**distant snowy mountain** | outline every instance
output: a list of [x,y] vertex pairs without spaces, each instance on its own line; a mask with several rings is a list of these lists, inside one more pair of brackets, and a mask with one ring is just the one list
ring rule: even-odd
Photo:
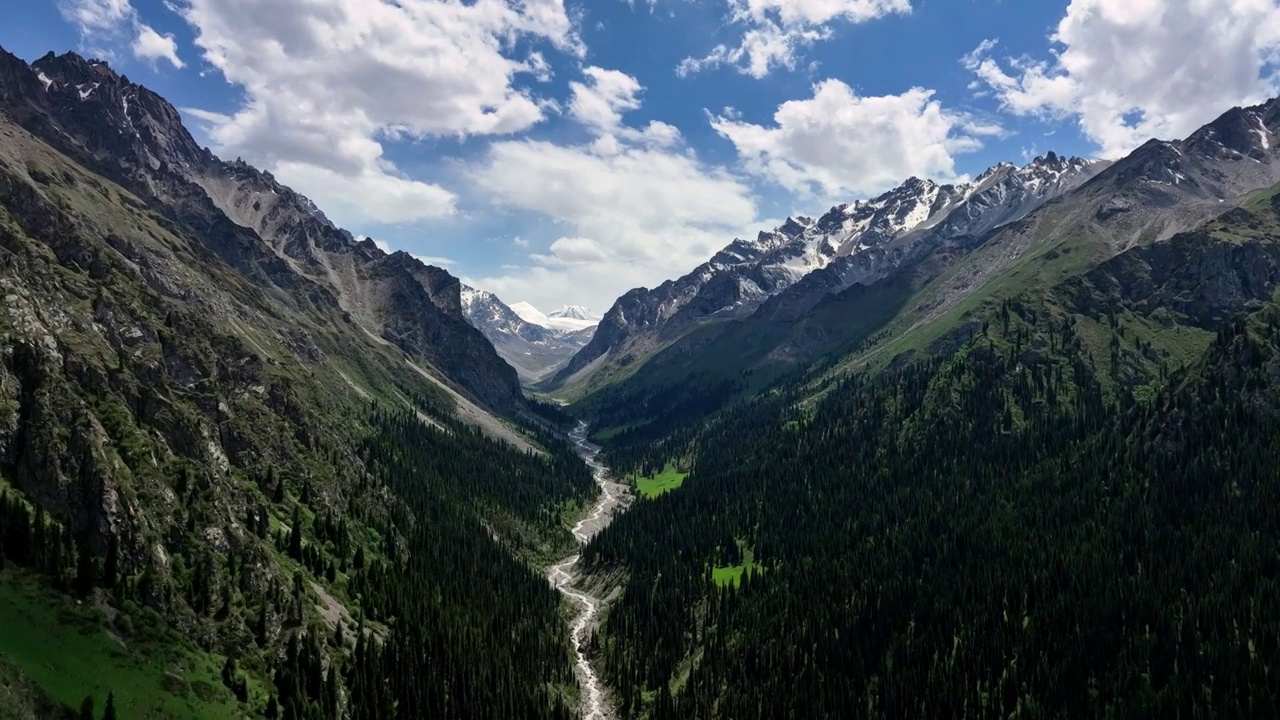
[[601,318],[593,314],[585,307],[578,305],[566,305],[559,310],[551,312],[547,317],[551,318],[568,319],[598,322]]
[[551,318],[528,303],[522,302],[507,306],[495,294],[464,286],[461,292],[462,312],[469,322],[488,338],[501,357],[514,367],[524,381],[531,382],[542,378],[560,367],[589,341],[593,333],[596,322],[565,318]]
[[795,217],[771,231],[760,232],[754,240],[737,239],[685,277],[666,282],[654,289],[638,288],[622,296],[602,319],[593,340],[556,375],[551,385],[578,384],[614,365],[626,366],[678,339],[709,317],[742,315],[819,270],[832,269],[837,283],[861,282],[886,275],[921,248],[952,237],[979,235],[1020,219],[1047,202],[1078,187],[1105,168],[1108,164],[1049,153],[1020,168],[1006,162],[995,166],[969,184],[943,185],[914,177],[879,197],[836,206],[819,218]]
[[524,301],[511,304],[510,309],[527,322],[546,328],[569,331],[579,331],[594,327],[599,323],[600,318],[591,314],[587,309],[581,306],[566,306],[549,314],[544,313],[529,303]]

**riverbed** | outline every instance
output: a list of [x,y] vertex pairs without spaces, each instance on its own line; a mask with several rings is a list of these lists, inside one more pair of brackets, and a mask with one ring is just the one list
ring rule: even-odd
[[[578,608],[570,620],[569,629],[575,655],[576,671],[582,691],[581,716],[584,720],[614,720],[617,716],[608,696],[607,690],[596,669],[584,651],[591,635],[597,628],[604,600],[579,584],[580,573],[577,566],[580,555],[575,554],[548,567],[547,574],[549,581]],[[579,545],[583,545],[593,536],[609,525],[617,514],[627,508],[632,500],[631,487],[612,479],[609,470],[598,457],[600,448],[587,440],[588,426],[582,423],[570,433],[570,438],[579,454],[590,468],[593,476],[601,491],[596,501],[573,527],[572,532]]]

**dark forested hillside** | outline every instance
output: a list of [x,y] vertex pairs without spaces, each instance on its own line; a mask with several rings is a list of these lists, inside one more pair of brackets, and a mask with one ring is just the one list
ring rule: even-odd
[[[1280,711],[1274,674],[1279,662],[1280,480],[1274,462],[1280,442],[1280,308],[1270,302],[1276,286],[1274,203],[1268,196],[1200,231],[1127,255],[1049,293],[1021,295],[991,307],[954,352],[903,361],[880,373],[802,379],[719,414],[699,432],[677,420],[663,450],[692,454],[693,471],[680,490],[640,504],[589,545],[583,557],[596,569],[626,567],[630,577],[596,644],[626,710],[645,717],[1270,717]],[[620,433],[613,452],[624,467],[642,467],[654,459]]]
[[[41,74],[0,50],[0,652],[0,718],[101,717],[109,700],[120,718],[563,718],[572,715],[577,691],[557,598],[538,566],[573,546],[562,519],[584,503],[594,487],[588,470],[524,403],[513,373],[460,315],[457,279],[402,254],[389,256],[306,213],[300,197],[244,164],[224,164],[195,145],[170,105],[101,64],[69,55],[42,59]],[[250,218],[258,195],[275,205],[269,218]],[[93,93],[76,93],[80,74],[94,78]]]
[[[870,381],[848,381],[832,389],[811,415],[785,410],[786,403],[761,402],[699,436],[696,469],[681,490],[634,509],[590,546],[586,558],[597,565],[625,562],[632,575],[608,622],[603,656],[625,702],[656,717],[827,717],[849,707],[876,717],[931,716],[1004,717],[1020,709],[1031,716],[1269,716],[1278,711],[1272,674],[1280,655],[1276,576],[1280,488],[1272,459],[1277,449],[1276,346],[1280,317],[1272,311],[1224,328],[1203,363],[1170,381],[1148,404],[1108,405],[1088,367],[1070,351],[1080,343],[1069,327],[1044,328],[1066,351],[1062,360],[1022,363],[1014,345],[977,339],[958,357],[943,363],[921,363]],[[742,546],[754,557],[740,589],[711,582],[712,567],[741,565]]]

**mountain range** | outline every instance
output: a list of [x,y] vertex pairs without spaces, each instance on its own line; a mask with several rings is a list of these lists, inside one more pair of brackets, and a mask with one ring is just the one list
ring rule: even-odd
[[461,293],[462,310],[470,323],[484,334],[501,357],[517,371],[524,382],[533,383],[556,371],[590,341],[598,321],[586,309],[579,306],[567,306],[546,315],[525,301],[508,306],[492,293],[464,286]]
[[1280,179],[1275,133],[1280,129],[1280,103],[1274,101],[1254,107],[1232,109],[1183,140],[1152,140],[1116,162],[1099,162],[1046,154],[1021,167],[1000,163],[967,185],[941,185],[913,178],[878,198],[837,206],[818,219],[798,217],[750,242],[737,240],[690,274],[651,290],[642,288],[624,294],[605,315],[592,341],[541,388],[574,400],[596,419],[626,417],[628,426],[636,426],[635,408],[643,408],[648,422],[664,414],[659,398],[674,398],[713,408],[733,397],[747,396],[790,374],[807,371],[819,362],[844,367],[881,366],[956,346],[967,338],[991,304],[1027,287],[1050,288],[1109,259],[1192,230]]
[[621,297],[604,317],[596,336],[554,379],[549,388],[591,387],[641,362],[706,322],[747,316],[765,301],[822,270],[827,289],[873,281],[950,240],[978,236],[1020,219],[1044,203],[1074,189],[1105,168],[1107,164],[1048,154],[1020,168],[1004,162],[988,170],[973,182],[960,185],[941,185],[914,177],[879,197],[833,207],[820,218],[790,218],[781,226],[750,241],[736,240],[689,274],[653,289],[638,288]]
[[[149,90],[114,72],[107,64],[71,54],[45,56],[29,65],[6,53],[0,56],[0,103],[15,122],[76,161],[118,183],[175,222],[200,228],[204,251],[236,270],[260,292],[337,316],[366,341],[389,345],[418,360],[426,375],[464,397],[477,417],[491,410],[506,415],[524,414],[524,402],[516,373],[498,357],[484,337],[470,326],[462,313],[459,281],[440,268],[426,266],[406,253],[384,253],[369,239],[357,243],[350,233],[336,228],[309,200],[242,161],[224,162],[195,142],[173,106]],[[301,327],[293,331],[304,345],[310,331]]]
[[[855,709],[867,717],[1170,717],[1186,714],[1273,714],[1278,702],[1268,670],[1280,657],[1280,623],[1245,620],[1273,597],[1280,485],[1272,461],[1280,429],[1280,99],[1229,110],[1183,139],[1149,141],[1111,164],[1044,156],[1023,169],[1000,165],[981,179],[1004,187],[988,196],[914,180],[861,206],[884,215],[879,233],[849,219],[861,205],[840,206],[820,219],[795,218],[751,243],[737,242],[687,277],[624,295],[605,316],[595,338],[548,386],[570,402],[569,411],[589,420],[614,469],[652,495],[592,540],[581,555],[596,583],[627,569],[627,580],[598,630],[602,669],[614,679],[623,712],[650,718],[838,717]],[[1261,641],[1241,647],[1233,622]]]

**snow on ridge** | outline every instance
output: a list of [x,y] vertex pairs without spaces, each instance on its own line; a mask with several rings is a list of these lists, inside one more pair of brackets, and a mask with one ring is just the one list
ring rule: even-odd
[[49,78],[42,72],[37,73],[37,77],[42,84],[47,92],[53,83],[53,81]]
[[560,309],[547,314],[547,317],[555,319],[566,319],[590,321],[598,322],[600,318],[585,307],[580,305],[564,305]]
[[550,327],[549,322],[550,318],[528,302],[522,301],[507,306],[522,319],[533,324],[545,327]]

